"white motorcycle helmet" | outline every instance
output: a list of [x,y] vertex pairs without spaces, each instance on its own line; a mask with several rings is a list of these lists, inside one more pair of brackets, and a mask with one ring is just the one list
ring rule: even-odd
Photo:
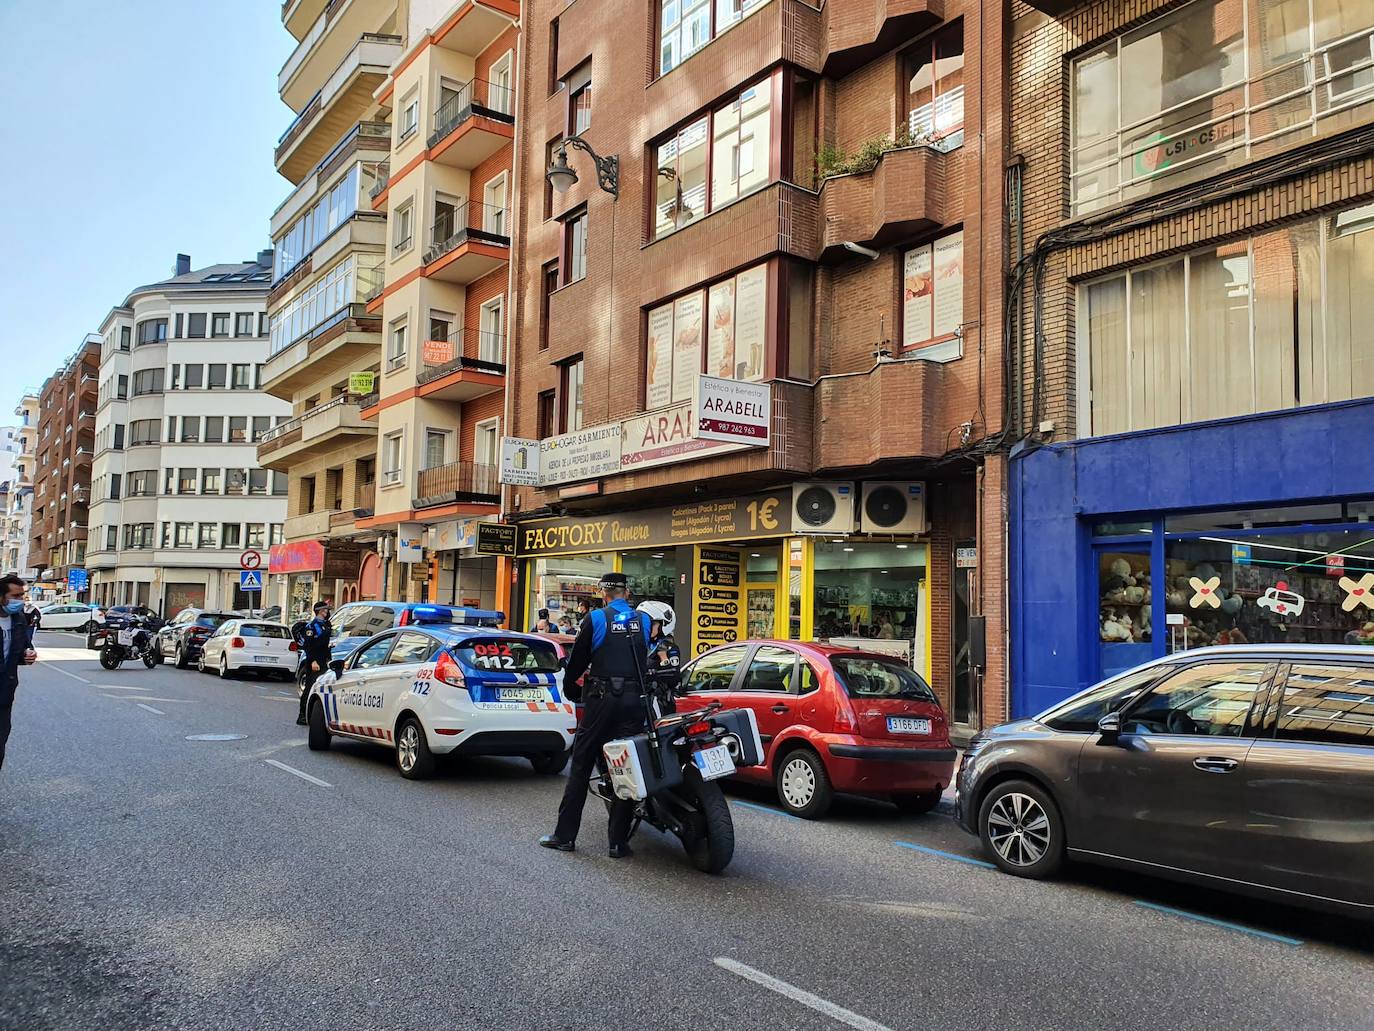
[[661,622],[663,635],[672,635],[675,625],[675,614],[671,606],[665,603],[651,600],[642,602],[637,607],[637,611],[641,612],[648,616],[651,620]]

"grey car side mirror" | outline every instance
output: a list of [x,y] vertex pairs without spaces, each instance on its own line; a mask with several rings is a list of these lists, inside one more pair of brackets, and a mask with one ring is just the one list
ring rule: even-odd
[[1118,739],[1122,728],[1122,721],[1120,712],[1111,712],[1101,717],[1096,725],[1105,743],[1113,743]]

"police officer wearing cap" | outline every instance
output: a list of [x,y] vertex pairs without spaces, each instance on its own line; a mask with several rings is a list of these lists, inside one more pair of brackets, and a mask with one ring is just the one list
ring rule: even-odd
[[[582,621],[564,672],[565,689],[587,673],[582,692],[583,715],[574,743],[570,770],[554,833],[540,838],[540,846],[561,851],[573,851],[593,770],[604,743],[641,732],[645,726],[644,692],[651,621],[627,602],[627,578],[621,573],[606,573],[599,584],[605,604]],[[622,859],[633,854],[627,842],[635,803],[618,799],[612,806],[609,821],[609,856]]]
[[297,724],[307,725],[306,710],[311,688],[320,675],[328,668],[331,657],[330,641],[332,636],[332,628],[329,621],[330,607],[329,602],[321,600],[314,605],[314,617],[303,632],[304,674]]

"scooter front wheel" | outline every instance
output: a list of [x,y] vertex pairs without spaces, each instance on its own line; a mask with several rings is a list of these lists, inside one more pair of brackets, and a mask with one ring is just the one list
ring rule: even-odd
[[681,836],[684,847],[693,865],[700,871],[712,874],[721,874],[732,860],[735,842],[732,815],[726,798],[717,783],[703,780],[694,766],[687,770],[683,791],[694,803],[695,810],[683,821],[685,831]]

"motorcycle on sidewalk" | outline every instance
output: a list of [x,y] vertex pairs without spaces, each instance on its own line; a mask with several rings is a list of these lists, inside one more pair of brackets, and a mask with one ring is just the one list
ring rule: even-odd
[[754,714],[750,709],[722,710],[718,701],[703,709],[661,716],[652,691],[648,692],[645,701],[647,731],[632,737],[608,742],[589,784],[589,791],[604,801],[608,809],[616,799],[635,802],[630,838],[644,822],[679,839],[694,866],[703,872],[720,875],[730,863],[734,850],[734,829],[730,808],[717,781],[735,772],[738,766],[757,765],[763,761],[763,748]]
[[150,669],[159,664],[162,658],[157,653],[153,635],[143,622],[132,622],[126,626],[106,632],[104,642],[100,649],[99,660],[102,668],[112,671],[118,669],[123,662],[141,659],[146,667]]

